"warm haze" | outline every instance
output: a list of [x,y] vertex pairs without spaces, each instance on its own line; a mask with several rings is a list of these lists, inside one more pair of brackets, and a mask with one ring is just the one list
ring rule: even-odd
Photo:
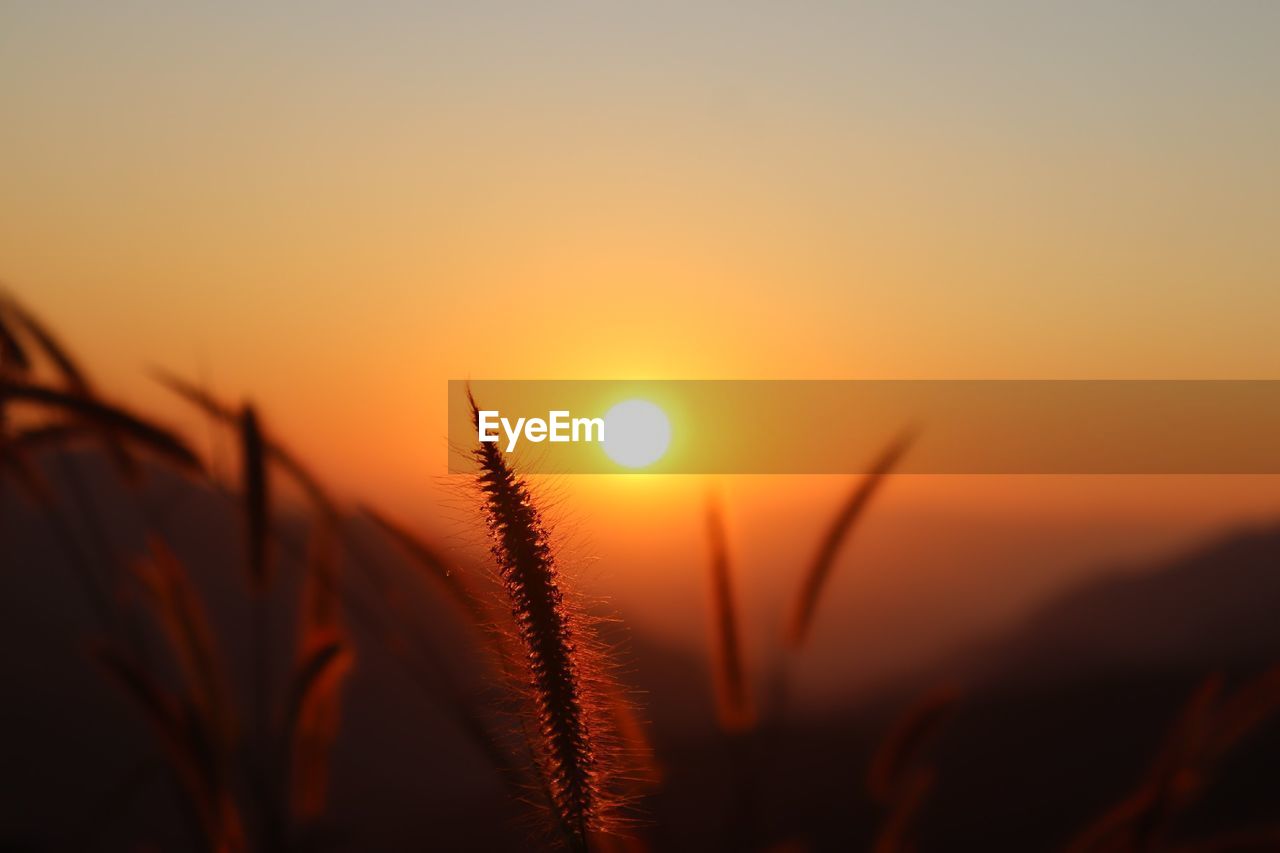
[[[1280,6],[1266,3],[1062,4],[581,4],[217,4],[4,2],[0,16],[0,280],[59,332],[110,395],[179,428],[231,478],[237,447],[153,380],[163,366],[257,410],[344,500],[373,500],[467,560],[481,553],[456,476],[446,473],[449,379],[1274,378],[1280,375]],[[824,710],[1002,635],[1079,583],[1164,564],[1211,536],[1276,519],[1280,477],[899,477],[889,480],[830,581],[807,656],[793,674],[799,703]],[[709,489],[722,497],[749,662],[765,665],[786,618],[780,607],[853,478],[622,476],[538,477],[567,568],[637,630],[701,659],[707,636],[704,506]]]
[[[0,97],[7,120],[0,171],[2,275],[44,311],[126,398],[181,413],[145,374],[158,363],[261,400],[274,423],[346,492],[384,495],[425,519],[443,469],[444,383],[448,378],[1273,377],[1278,371],[1277,149],[1280,145],[1275,9],[1243,3],[1224,13],[1199,6],[1035,10],[997,3],[973,11],[750,7],[457,10],[190,8],[140,4],[125,9],[14,3],[1,12]],[[1125,485],[1050,484],[1027,499],[1018,483],[952,486],[901,483],[898,500],[930,506],[959,491],[969,514],[1113,500],[1146,523],[1164,512],[1272,509],[1269,493],[1240,482],[1206,499],[1202,483]],[[637,512],[670,512],[630,486],[594,483]],[[613,518],[592,518],[592,555],[614,556]],[[768,490],[807,496],[839,485],[780,481]],[[514,319],[495,329],[492,312],[507,309]]]

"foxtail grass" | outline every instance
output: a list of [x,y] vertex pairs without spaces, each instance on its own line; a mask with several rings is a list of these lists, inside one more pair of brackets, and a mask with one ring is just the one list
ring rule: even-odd
[[[593,722],[599,703],[591,693],[591,674],[585,671],[585,641],[582,622],[568,604],[545,523],[524,480],[515,473],[495,443],[481,442],[473,453],[479,467],[478,481],[491,540],[491,549],[525,657],[526,683],[536,718],[530,729],[534,759],[564,841],[571,850],[587,850],[590,837],[603,829],[605,812],[601,779],[601,742]],[[478,405],[470,398],[473,420],[478,417]]]

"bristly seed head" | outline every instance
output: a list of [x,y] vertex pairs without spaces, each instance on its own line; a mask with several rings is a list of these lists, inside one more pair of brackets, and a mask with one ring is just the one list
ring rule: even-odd
[[[482,443],[473,451],[481,469],[477,480],[483,495],[488,528],[493,540],[491,547],[525,653],[530,691],[536,712],[538,741],[534,746],[554,813],[571,847],[585,850],[587,835],[598,827],[600,812],[597,757],[593,747],[595,737],[588,720],[584,683],[573,617],[565,602],[544,523],[522,479],[516,475],[494,443]],[[473,418],[479,410],[471,399]]]

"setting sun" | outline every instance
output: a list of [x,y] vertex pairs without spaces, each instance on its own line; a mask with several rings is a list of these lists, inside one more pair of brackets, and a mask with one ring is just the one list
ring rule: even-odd
[[657,405],[646,400],[634,399],[615,404],[605,415],[605,429],[604,452],[615,462],[628,468],[636,469],[646,467],[659,460],[667,450],[671,439],[671,425],[666,413]]

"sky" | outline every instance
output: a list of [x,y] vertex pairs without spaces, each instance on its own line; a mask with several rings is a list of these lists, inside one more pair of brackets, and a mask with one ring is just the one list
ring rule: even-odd
[[[372,496],[429,525],[452,488],[444,475],[446,380],[455,378],[1275,378],[1280,372],[1280,50],[1280,6],[1271,3],[531,4],[75,4],[3,0],[0,20],[0,278],[62,333],[112,394],[178,423],[185,415],[146,375],[157,364],[259,403],[267,423],[347,495]],[[1274,482],[1012,480],[1001,482],[902,482],[903,513],[1041,513],[1110,525],[1123,517],[1218,524],[1271,511]],[[607,480],[558,484],[579,528],[596,530],[587,562],[655,560],[631,549],[638,528],[689,518],[673,541],[696,547],[702,483]],[[730,484],[732,517],[746,531],[788,507],[814,532],[844,484],[813,478]],[[1038,593],[1058,573],[1017,575]],[[1169,546],[1150,531],[1123,541]]]

